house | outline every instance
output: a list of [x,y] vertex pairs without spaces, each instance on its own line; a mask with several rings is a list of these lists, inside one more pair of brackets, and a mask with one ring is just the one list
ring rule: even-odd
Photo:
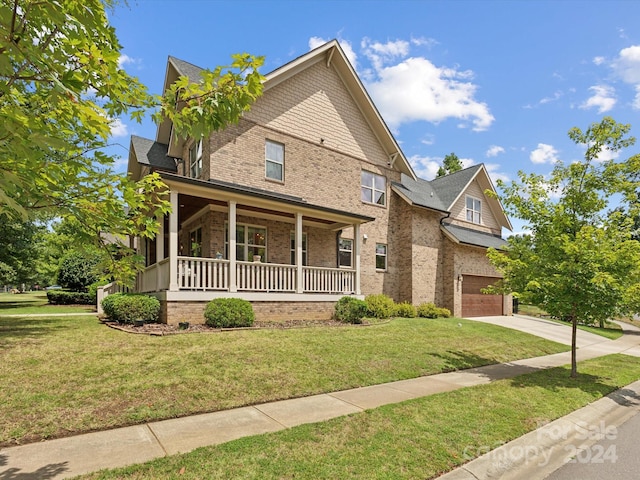
[[[146,258],[146,268],[138,277],[137,291],[155,295],[162,303],[162,320],[171,323],[201,320],[205,303],[215,297],[239,297],[252,301],[257,319],[330,318],[336,301],[344,295],[362,296],[381,292],[399,301],[432,302],[450,309],[455,315],[510,314],[510,298],[482,295],[479,290],[499,277],[486,258],[486,247],[502,245],[501,229],[511,227],[498,200],[484,191],[494,189],[483,164],[428,182],[417,177],[337,42],[333,40],[266,75],[263,94],[236,125],[201,139],[176,139],[168,119],[159,125],[155,141],[132,136],[128,170],[135,180],[155,170],[169,187],[172,213],[161,220],[160,233],[154,241],[141,242],[140,253]],[[165,89],[182,74],[197,82],[201,68],[169,56],[165,80]]]

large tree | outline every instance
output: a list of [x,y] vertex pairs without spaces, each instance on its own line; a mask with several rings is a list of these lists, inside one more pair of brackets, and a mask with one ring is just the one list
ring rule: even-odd
[[[123,114],[139,120],[151,109],[159,117],[170,117],[180,135],[201,136],[237,121],[242,112],[261,94],[262,77],[257,71],[263,60],[246,54],[234,56],[231,65],[204,72],[200,83],[191,84],[184,77],[164,96],[151,96],[138,79],[130,76],[120,66],[120,46],[114,30],[109,24],[105,10],[113,5],[113,0],[11,0],[0,2],[0,213],[24,222],[34,218],[75,217],[82,226],[80,242],[91,241],[104,245],[104,232],[114,233],[120,240],[129,235],[153,237],[157,231],[156,216],[168,213],[170,206],[164,193],[166,188],[157,175],[150,175],[136,183],[113,171],[114,158],[104,153],[113,122]],[[117,255],[112,255],[112,272],[122,280],[131,280],[139,264],[125,242],[121,240]]]
[[[638,215],[637,194],[640,184],[635,174],[640,170],[640,154],[621,161],[600,159],[616,157],[611,154],[634,144],[635,138],[628,136],[630,126],[617,123],[607,116],[601,122],[593,124],[584,132],[578,128],[570,129],[569,136],[575,143],[585,147],[584,160],[566,164],[558,161],[549,177],[519,172],[519,181],[507,185],[497,182],[504,192],[502,197],[505,207],[510,214],[525,221],[531,234],[509,238],[507,252],[489,251],[489,259],[504,274],[501,290],[525,295],[552,315],[572,322],[572,362],[571,377],[576,376],[576,329],[578,322],[601,324],[609,318],[638,311],[640,287],[640,243],[632,239],[634,228],[631,219]],[[614,208],[620,206],[632,215],[625,215]]]
[[453,173],[454,173],[463,169],[463,165],[462,162],[456,154],[453,152],[444,156],[443,163],[439,168],[437,172],[437,177],[439,177]]

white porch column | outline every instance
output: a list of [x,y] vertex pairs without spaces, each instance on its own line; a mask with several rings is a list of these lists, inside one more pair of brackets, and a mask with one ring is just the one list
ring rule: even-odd
[[170,193],[171,212],[169,216],[169,291],[179,291],[178,278],[178,211],[179,207],[178,198],[178,192],[172,191]]
[[360,296],[361,292],[360,279],[361,270],[360,265],[361,243],[362,241],[360,231],[360,224],[353,224],[354,236],[354,252],[355,274],[355,294]]
[[158,232],[156,236],[156,291],[159,291],[163,289],[164,281],[161,274],[161,269],[159,268],[159,264],[164,258],[164,216],[160,216],[162,217],[158,217],[159,227]]
[[296,270],[296,278],[297,280],[296,293],[302,294],[304,290],[303,265],[302,224],[302,214],[298,212],[296,215],[295,240],[295,248]]
[[228,248],[229,264],[229,292],[237,292],[236,258],[236,210],[237,202],[231,199],[229,202],[228,214],[229,236]]

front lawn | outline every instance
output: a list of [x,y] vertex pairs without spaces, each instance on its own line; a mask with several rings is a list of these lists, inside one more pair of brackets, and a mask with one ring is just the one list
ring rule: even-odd
[[36,292],[27,292],[18,294],[0,293],[0,315],[35,314],[66,313],[83,313],[92,312],[96,310],[95,306],[87,305],[49,305],[45,291],[38,291]]
[[[190,453],[158,459],[145,464],[87,475],[84,479],[154,479],[158,478],[207,479],[241,478],[246,479],[387,479],[391,478],[418,479],[433,478],[503,444],[592,402],[640,378],[640,362],[631,362],[625,355],[612,355],[579,363],[579,377],[571,380],[568,367],[550,369],[492,383],[407,401],[319,423],[303,425],[274,433],[244,438],[216,446],[200,448]],[[603,428],[611,426],[588,425],[589,431],[604,433]]]
[[278,330],[250,330],[208,334],[185,334],[160,337],[127,334],[104,326],[94,317],[0,318],[0,444],[7,445],[144,422],[386,382],[453,370],[566,351],[568,347],[513,330],[461,319],[401,319],[369,327],[355,326]]

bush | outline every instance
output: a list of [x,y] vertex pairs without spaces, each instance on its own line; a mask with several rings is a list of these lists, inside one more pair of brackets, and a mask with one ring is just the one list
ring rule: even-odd
[[417,315],[422,318],[432,318],[430,319],[439,318],[447,318],[451,316],[451,312],[445,308],[437,307],[434,303],[431,302],[427,303],[423,303],[417,307]]
[[151,297],[143,294],[115,293],[104,298],[102,302],[102,307],[106,315],[112,320],[124,323],[133,323],[134,320],[142,320],[146,322],[157,322],[159,317],[160,309],[160,302],[155,297]]
[[393,300],[384,294],[373,294],[365,297],[365,303],[366,301],[369,316],[381,319],[391,318],[395,311],[395,304]]
[[355,297],[344,296],[336,303],[334,316],[336,320],[346,323],[358,324],[362,323],[362,319],[367,315],[368,309],[365,301],[354,298]]
[[96,253],[74,251],[67,254],[61,260],[57,276],[59,285],[70,290],[77,291],[86,291],[88,286],[97,281],[98,277],[97,272],[97,267],[100,262],[100,255]]
[[47,297],[49,304],[56,305],[71,305],[75,304],[88,305],[95,305],[96,299],[88,293],[80,292],[73,292],[58,290],[52,290],[47,292]]
[[395,316],[403,318],[413,318],[417,316],[417,310],[415,306],[410,303],[406,302],[402,302],[395,305]]
[[255,317],[252,306],[248,301],[236,298],[220,298],[210,301],[207,305],[204,312],[206,324],[213,327],[221,328],[249,327],[253,325]]

